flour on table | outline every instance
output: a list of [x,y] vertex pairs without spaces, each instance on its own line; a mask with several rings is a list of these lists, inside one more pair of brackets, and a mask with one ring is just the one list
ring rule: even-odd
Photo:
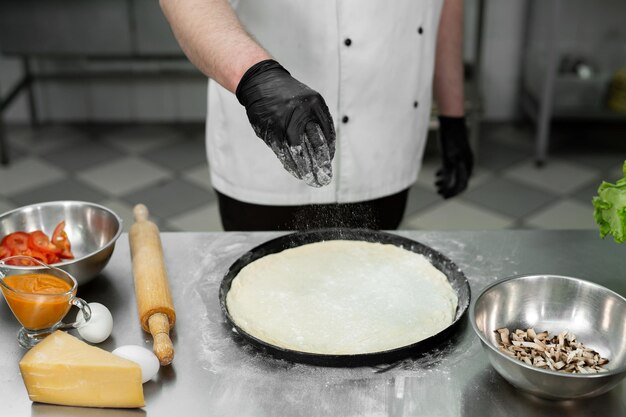
[[244,267],[233,281],[226,301],[231,318],[246,332],[270,344],[303,352],[326,354],[354,354],[378,352],[412,344],[436,334],[450,325],[454,320],[458,299],[444,274],[433,266],[424,256],[392,245],[359,241],[337,240],[308,244],[263,257]]

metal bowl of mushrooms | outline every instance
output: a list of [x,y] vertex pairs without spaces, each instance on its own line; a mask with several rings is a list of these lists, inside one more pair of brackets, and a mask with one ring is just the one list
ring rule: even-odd
[[626,298],[604,287],[578,278],[555,275],[525,275],[502,279],[484,289],[470,306],[470,320],[473,328],[479,337],[491,363],[499,374],[519,389],[544,398],[556,400],[586,398],[599,395],[615,387],[626,375]]

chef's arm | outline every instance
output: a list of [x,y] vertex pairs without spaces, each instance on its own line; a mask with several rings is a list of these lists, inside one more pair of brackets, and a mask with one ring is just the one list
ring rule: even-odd
[[449,198],[457,195],[467,188],[468,182],[473,170],[473,155],[469,144],[464,114],[463,56],[462,52],[463,38],[463,0],[444,0],[440,21],[437,40],[434,83],[435,98],[437,102],[439,113],[439,142],[442,160],[442,167],[437,173],[437,179],[435,183],[439,194],[445,198]]
[[437,39],[434,84],[435,97],[439,111],[439,115],[453,117],[460,117],[464,115],[463,53],[463,0],[445,0],[443,5]]
[[243,28],[227,0],[160,0],[161,7],[182,49],[193,64],[207,76],[213,79],[225,88],[234,93],[244,73],[256,63],[271,58],[270,54],[254,41]]
[[160,0],[161,7],[168,20],[179,43],[187,56],[199,70],[236,95],[239,102],[244,106],[249,120],[256,135],[270,147],[288,172],[315,188],[329,184],[332,179],[332,161],[335,150],[335,134],[333,122],[327,106],[321,95],[296,79],[247,34],[227,0]]

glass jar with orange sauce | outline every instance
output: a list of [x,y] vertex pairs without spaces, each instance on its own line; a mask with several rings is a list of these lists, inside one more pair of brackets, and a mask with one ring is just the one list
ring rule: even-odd
[[47,265],[33,258],[24,256],[15,256],[0,260],[0,288],[6,301],[14,315],[23,327],[18,331],[18,342],[22,347],[29,348],[35,345],[46,336],[55,330],[77,327],[79,323],[63,323],[62,321],[72,306],[78,307],[82,312],[84,319],[83,325],[91,318],[91,311],[87,303],[76,296],[77,288],[77,281],[68,273],[58,268]]

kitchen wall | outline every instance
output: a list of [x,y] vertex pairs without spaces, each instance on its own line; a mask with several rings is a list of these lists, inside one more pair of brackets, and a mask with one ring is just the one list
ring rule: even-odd
[[[20,79],[22,72],[20,62],[14,59],[10,59],[0,55],[0,96],[4,97],[8,92],[11,86]],[[23,122],[28,121],[27,104],[25,97],[26,96],[21,94],[8,109],[4,115],[4,120],[11,122]]]
[[527,0],[486,0],[483,35],[481,80],[484,103],[484,119],[489,120],[509,120],[521,117],[518,101],[518,92],[521,74],[521,62],[524,43],[524,16]]
[[[157,80],[153,77],[143,80],[139,79],[125,80],[100,80],[48,81],[36,84],[35,93],[40,120],[57,122],[72,121],[113,121],[118,122],[183,121],[202,121],[206,116],[206,80],[201,76],[192,76],[187,79],[164,76]],[[22,73],[21,63],[17,60],[0,57],[0,94],[6,94],[10,86],[18,80]],[[5,115],[5,120],[9,122],[25,122],[29,120],[26,94],[20,94],[19,98],[13,103]],[[53,64],[40,63],[37,67],[44,70],[57,67]]]
[[[111,71],[126,72],[126,77],[86,78],[72,78],[61,81],[49,81],[38,83],[36,89],[36,100],[41,119],[45,121],[176,121],[203,120],[206,115],[206,80],[183,56],[155,0],[56,0],[52,2],[45,0],[20,0],[20,2],[0,2],[0,51],[15,52],[27,51],[39,55],[60,52],[70,58],[58,60],[35,60],[32,65],[38,73],[63,71],[77,73]],[[0,55],[0,91],[5,93],[9,87],[21,74],[21,62]],[[27,109],[22,96],[7,115],[8,121],[27,121]],[[110,60],[112,56],[127,56],[156,57],[139,62]],[[99,57],[98,61],[75,58],[87,55]],[[154,71],[167,71],[168,75],[154,75]],[[171,74],[183,71],[183,76]]]

